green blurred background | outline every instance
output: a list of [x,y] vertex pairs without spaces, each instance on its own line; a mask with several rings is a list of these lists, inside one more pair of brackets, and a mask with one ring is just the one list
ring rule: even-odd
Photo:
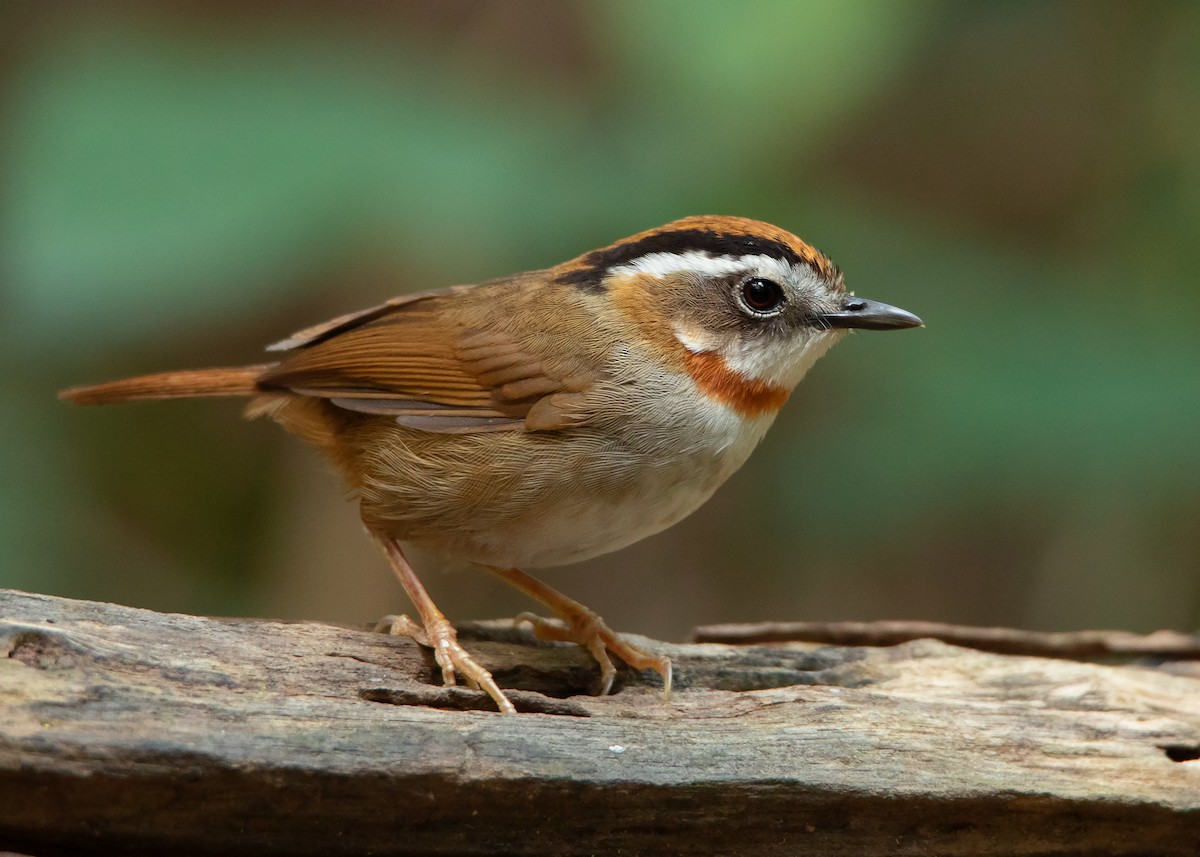
[[[853,290],[921,314],[927,330],[850,337],[813,369],[752,461],[707,506],[675,529],[620,553],[544,575],[624,629],[675,639],[699,622],[913,618],[1050,628],[1200,626],[1200,4],[1103,2],[502,2],[8,2],[0,5],[0,585],[177,611],[367,622],[408,605],[318,455],[268,422],[242,423],[240,402],[212,400],[76,410],[53,398],[61,386],[162,369],[258,362],[261,347],[304,325],[402,293],[542,267],[680,215],[724,212],[770,220],[800,234],[837,260]],[[430,592],[452,618],[509,616],[530,605],[482,573],[419,557]]]

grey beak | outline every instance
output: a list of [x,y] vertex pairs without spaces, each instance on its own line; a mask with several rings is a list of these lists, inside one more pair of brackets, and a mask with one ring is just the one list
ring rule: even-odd
[[829,328],[883,330],[900,329],[923,326],[923,321],[915,315],[899,308],[864,298],[849,295],[844,298],[842,311],[826,313],[816,317]]

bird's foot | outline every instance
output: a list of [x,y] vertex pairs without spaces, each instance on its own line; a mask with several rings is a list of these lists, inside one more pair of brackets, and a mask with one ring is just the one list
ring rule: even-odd
[[535,637],[547,641],[573,642],[586,647],[600,666],[601,674],[601,695],[607,695],[611,690],[616,674],[616,670],[609,655],[609,651],[637,670],[651,669],[661,675],[664,683],[663,700],[669,700],[672,687],[672,665],[669,657],[653,655],[625,640],[611,630],[599,615],[581,605],[575,604],[569,612],[565,612],[562,620],[544,618],[529,612],[520,613],[514,620],[514,625],[529,624]]
[[494,700],[502,713],[516,713],[516,709],[499,687],[489,671],[476,662],[458,642],[456,630],[449,622],[443,619],[422,626],[404,615],[389,615],[380,620],[375,627],[375,631],[410,638],[420,645],[433,649],[435,659],[441,670],[445,687],[456,687],[458,674],[462,675],[470,687],[483,690]]

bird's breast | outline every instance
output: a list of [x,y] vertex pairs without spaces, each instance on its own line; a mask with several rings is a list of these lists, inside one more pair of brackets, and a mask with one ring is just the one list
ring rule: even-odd
[[358,487],[365,515],[376,525],[384,521],[393,535],[480,564],[538,568],[572,563],[618,549],[667,528],[697,509],[746,459],[774,419],[774,410],[748,416],[714,396],[702,395],[684,373],[643,372],[639,377],[611,378],[589,395],[592,410],[586,425],[562,431],[498,432],[462,435],[432,435],[389,425],[390,440],[373,439],[362,448],[374,450],[362,470],[370,475]]
[[678,402],[660,400],[654,403],[652,419],[647,412],[651,403],[643,403],[641,418],[635,409],[541,453],[539,461],[530,460],[522,493],[529,498],[529,507],[513,517],[495,523],[484,536],[485,555],[469,557],[477,561],[534,568],[572,563],[613,551],[668,528],[696,510],[743,464],[771,423],[775,412],[746,418],[716,400],[688,395]]

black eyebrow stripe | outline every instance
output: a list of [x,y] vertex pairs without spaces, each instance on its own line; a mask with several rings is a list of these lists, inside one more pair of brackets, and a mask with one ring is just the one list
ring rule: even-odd
[[729,256],[736,257],[753,255],[768,256],[797,265],[810,263],[785,243],[753,235],[717,232],[698,229],[682,229],[653,233],[631,243],[621,243],[587,254],[583,259],[583,265],[566,272],[558,277],[558,282],[591,291],[602,289],[603,276],[611,269],[652,253],[671,253],[702,252],[714,256]]

